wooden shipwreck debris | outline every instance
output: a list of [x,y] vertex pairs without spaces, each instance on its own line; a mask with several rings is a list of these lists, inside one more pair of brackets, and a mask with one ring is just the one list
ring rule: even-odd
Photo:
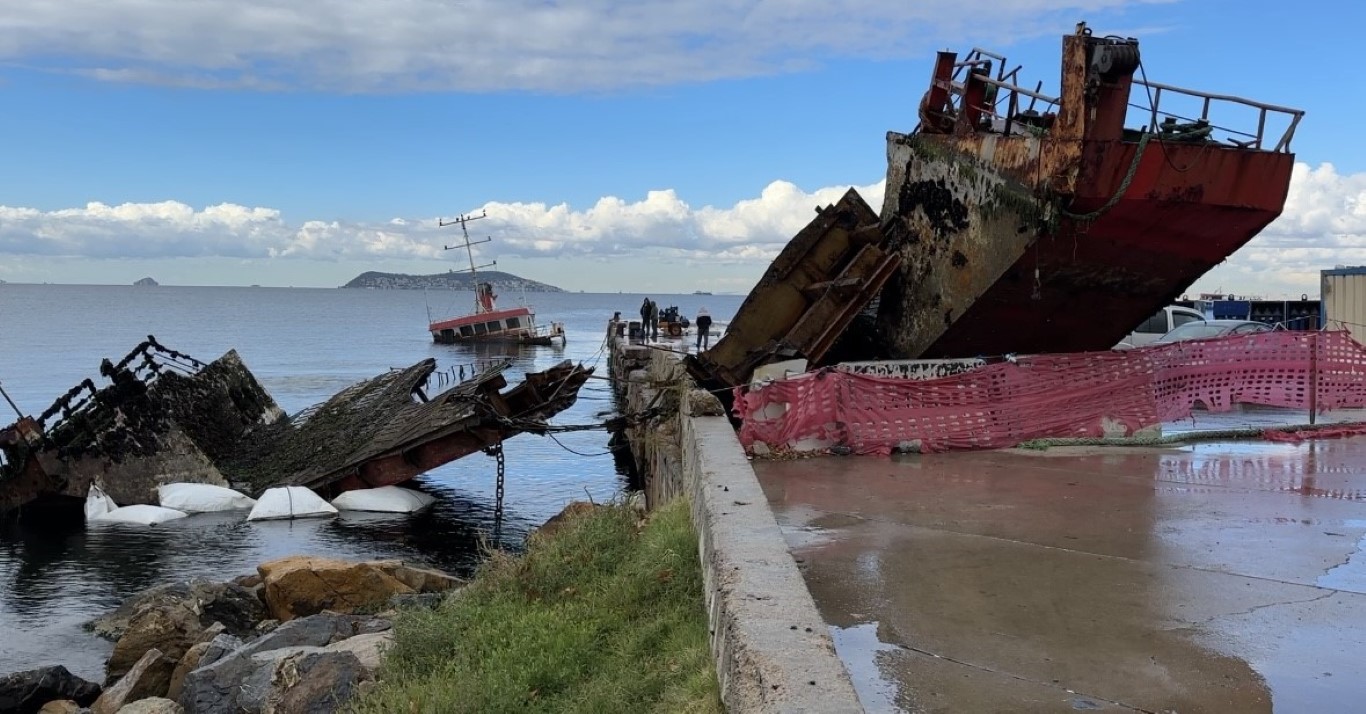
[[544,428],[544,420],[571,406],[593,370],[566,361],[542,372],[526,374],[525,381],[504,393],[506,362],[430,397],[425,390],[437,364],[432,358],[351,386],[320,405],[289,418],[279,407],[232,350],[209,365],[167,348],[150,337],[116,365],[105,359],[100,370],[109,385],[98,387],[89,379],[63,395],[38,418],[25,417],[0,430],[0,515],[32,503],[82,500],[96,482],[119,504],[155,503],[156,486],[174,481],[230,485],[257,493],[276,485],[302,485],[330,494],[354,488],[395,484],[521,433]]

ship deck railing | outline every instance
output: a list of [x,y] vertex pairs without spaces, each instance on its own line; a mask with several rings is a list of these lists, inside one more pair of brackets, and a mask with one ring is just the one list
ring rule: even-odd
[[[1267,103],[1236,96],[1183,88],[1135,77],[1132,84],[1142,87],[1148,101],[1144,104],[1129,101],[1129,106],[1146,114],[1147,124],[1146,130],[1161,136],[1164,122],[1169,119],[1194,124],[1201,124],[1230,135],[1225,140],[1241,149],[1268,150],[1268,119],[1280,116],[1286,125],[1269,152],[1289,154],[1293,137],[1304,114],[1304,110]],[[963,73],[977,67],[999,67],[997,76],[979,75],[978,80],[1000,89],[989,104],[979,108],[984,114],[1004,121],[1003,134],[1026,133],[1036,128],[1030,124],[1020,122],[1022,97],[1029,100],[1024,111],[1044,113],[1047,109],[1059,106],[1062,98],[1042,93],[1043,82],[1039,81],[1033,90],[1014,83],[1023,65],[1018,65],[1006,72],[1008,61],[1005,56],[979,48],[975,48],[962,60],[954,64],[954,73],[947,87],[952,95],[961,101],[966,85],[960,78]],[[1211,123],[1211,108],[1222,103],[1250,108],[1257,111],[1257,127],[1254,133]],[[1161,109],[1164,93],[1195,99],[1200,104],[1200,115],[1196,117]],[[1002,102],[1006,103],[1004,115],[1000,111]],[[1039,102],[1043,103],[1042,110],[1036,108]]]

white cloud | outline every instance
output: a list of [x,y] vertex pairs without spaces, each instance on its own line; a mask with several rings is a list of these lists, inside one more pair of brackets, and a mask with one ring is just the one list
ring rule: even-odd
[[[199,257],[254,258],[285,258],[327,260],[439,258],[457,228],[438,228],[438,218],[398,218],[372,223],[308,220],[298,224],[287,223],[277,209],[224,204],[197,209],[174,200],[155,203],[130,203],[114,206],[95,202],[79,208],[44,211],[29,208],[0,206],[0,254],[94,259]],[[473,239],[485,235],[497,238],[496,254],[503,256],[616,258],[648,256],[716,262],[768,261],[813,216],[816,206],[835,202],[848,187],[830,187],[807,193],[787,181],[774,181],[756,199],[744,200],[729,208],[691,207],[672,190],[651,191],[638,202],[607,196],[583,211],[561,204],[491,202],[474,210],[488,217],[470,224]],[[858,188],[875,209],[881,204],[882,183]]]
[[1056,34],[1079,17],[1157,0],[917,0],[579,0],[573,3],[553,0],[292,0],[41,0],[0,4],[0,58],[25,65],[72,71],[104,81],[167,84],[192,87],[317,88],[374,91],[425,89],[571,91],[706,80],[785,71],[840,57],[881,58],[901,56],[966,36],[1000,45],[1038,34]]
[[[86,260],[121,258],[211,258],[319,261],[431,261],[433,273],[451,258],[441,250],[454,239],[456,228],[438,228],[436,217],[410,217],[363,223],[323,220],[288,221],[277,209],[224,204],[197,209],[175,201],[115,205],[98,204],[52,211],[0,206],[0,256],[74,257]],[[662,260],[677,264],[753,266],[756,275],[814,215],[815,206],[834,203],[849,186],[804,190],[787,181],[773,181],[756,196],[729,206],[691,206],[673,190],[651,191],[637,201],[608,196],[581,210],[565,204],[491,202],[472,211],[488,217],[470,224],[472,238],[491,236],[496,241],[486,253],[497,258],[612,260]],[[1319,270],[1341,264],[1366,264],[1366,173],[1342,175],[1331,165],[1296,164],[1284,215],[1243,249],[1196,284],[1194,289],[1277,295],[1317,294]],[[884,185],[880,183],[855,187],[875,210],[880,209]]]
[[1196,290],[1232,292],[1236,294],[1258,294],[1270,297],[1308,295],[1317,296],[1319,292],[1319,270],[1340,265],[1366,265],[1366,173],[1342,175],[1328,162],[1313,169],[1306,163],[1296,163],[1283,215],[1231,258],[1197,283]]

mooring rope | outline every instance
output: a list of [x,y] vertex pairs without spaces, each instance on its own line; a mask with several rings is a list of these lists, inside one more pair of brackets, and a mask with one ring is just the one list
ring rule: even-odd
[[1110,210],[1123,198],[1133,179],[1140,164],[1146,147],[1154,134],[1145,131],[1140,137],[1135,154],[1130,166],[1115,193],[1104,205],[1093,211],[1083,214],[1072,213],[1065,208],[1058,208],[1061,214],[1078,222],[1087,222],[1095,220]]

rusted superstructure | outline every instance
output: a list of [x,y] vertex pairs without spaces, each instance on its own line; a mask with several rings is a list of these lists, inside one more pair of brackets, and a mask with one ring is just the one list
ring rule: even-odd
[[290,417],[279,408],[233,350],[208,365],[163,346],[150,337],[116,365],[105,359],[100,374],[110,382],[102,387],[86,379],[37,418],[24,418],[0,430],[0,515],[39,501],[78,503],[96,483],[119,504],[156,503],[156,486],[174,481],[230,485],[256,494],[274,485],[305,485],[327,495],[351,489],[395,484],[482,449],[493,448],[514,435],[544,428],[544,420],[571,406],[593,370],[567,361],[541,372],[527,373],[523,382],[505,392],[507,363],[498,364],[429,397],[427,390],[437,364],[431,358],[351,386],[323,404]]
[[[978,49],[960,61],[954,52],[940,52],[920,110],[920,127],[913,134],[888,133],[887,185],[881,217],[889,246],[902,256],[901,274],[890,282],[879,309],[878,331],[891,357],[927,358],[1108,349],[1148,316],[1181,295],[1194,281],[1246,243],[1282,212],[1295,159],[1289,147],[1302,111],[1149,82],[1143,75],[1137,39],[1093,36],[1083,23],[1062,42],[1061,92],[1056,98],[1015,84],[1020,67],[1007,71],[1007,58]],[[1244,111],[1256,129],[1228,129],[1212,123],[1219,109]],[[1131,114],[1146,127],[1125,128]]]

